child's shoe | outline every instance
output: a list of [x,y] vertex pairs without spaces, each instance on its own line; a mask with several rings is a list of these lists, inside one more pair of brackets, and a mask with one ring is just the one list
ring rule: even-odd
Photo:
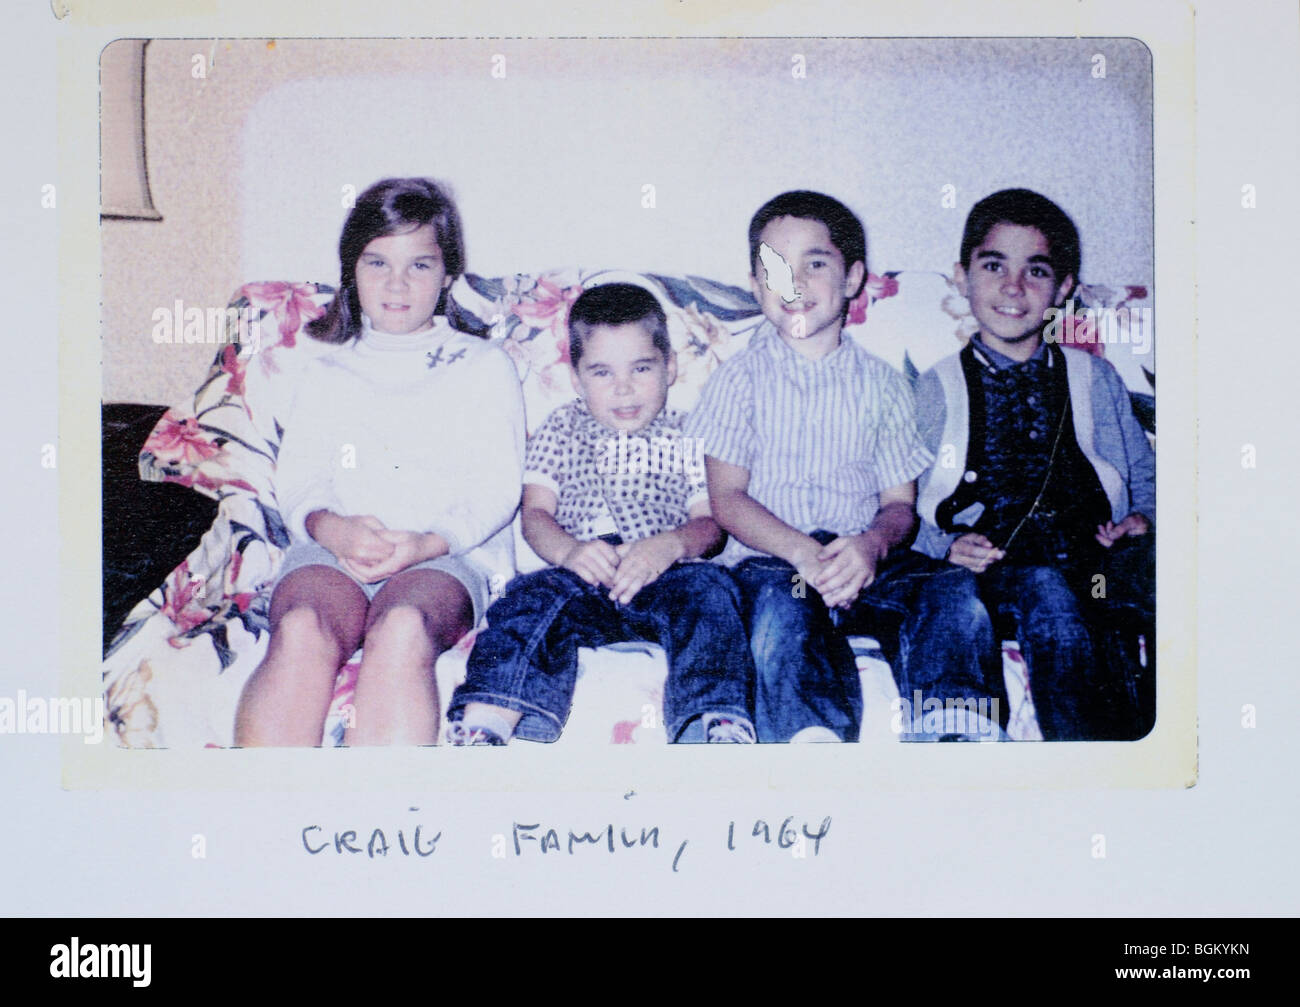
[[467,727],[463,721],[454,721],[449,724],[447,730],[447,743],[455,747],[484,745],[491,746],[503,746],[507,743],[494,731],[481,727]]
[[704,716],[705,740],[709,743],[729,743],[752,744],[756,743],[756,734],[751,723],[743,718],[712,714],[708,714]]
[[789,739],[789,743],[841,743],[841,738],[828,728],[821,726],[809,726],[802,729]]

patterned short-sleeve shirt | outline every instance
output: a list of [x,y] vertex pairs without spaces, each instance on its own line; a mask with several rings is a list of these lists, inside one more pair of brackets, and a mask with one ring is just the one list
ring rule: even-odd
[[556,523],[581,542],[614,533],[627,543],[679,527],[689,519],[689,508],[707,499],[703,452],[695,449],[698,443],[683,435],[685,413],[665,408],[647,427],[633,433],[610,430],[595,419],[581,399],[555,409],[528,441],[523,483],[544,486],[557,495]]

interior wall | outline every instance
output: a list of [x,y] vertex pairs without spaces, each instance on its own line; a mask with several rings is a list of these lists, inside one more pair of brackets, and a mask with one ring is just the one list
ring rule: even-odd
[[693,273],[744,284],[748,219],[761,202],[787,188],[817,188],[840,197],[865,220],[871,270],[950,270],[966,212],[977,199],[1001,187],[1029,186],[1055,199],[1072,214],[1083,235],[1085,281],[1150,284],[1153,276],[1150,63],[1146,48],[1134,40],[802,40],[448,40],[152,41],[146,50],[146,124],[151,188],[162,222],[103,221],[104,400],[174,402],[194,387],[212,356],[212,346],[154,343],[152,313],[161,306],[223,306],[236,286],[254,279],[337,280],[336,242],[348,195],[389,174],[428,174],[451,182],[464,218],[471,271],[491,275],[571,264]]

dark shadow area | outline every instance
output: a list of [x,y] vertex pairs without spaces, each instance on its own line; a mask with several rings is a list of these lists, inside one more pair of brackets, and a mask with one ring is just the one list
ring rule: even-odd
[[129,611],[163,582],[167,575],[195,548],[216,517],[218,502],[177,484],[145,482],[139,478],[138,457],[142,445],[165,410],[164,406],[114,403],[101,406],[102,456],[103,641],[105,652]]

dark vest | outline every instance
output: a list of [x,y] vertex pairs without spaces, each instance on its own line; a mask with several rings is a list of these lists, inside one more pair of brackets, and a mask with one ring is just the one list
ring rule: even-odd
[[1073,422],[1066,363],[1058,346],[1049,343],[1038,358],[999,371],[972,339],[959,355],[967,386],[969,407],[969,437],[963,477],[955,492],[936,507],[937,525],[946,532],[977,532],[1008,552],[1004,562],[1020,565],[1062,565],[1087,558],[1099,547],[1095,539],[1096,528],[1111,518],[1111,508],[1097,474],[1078,445]]

